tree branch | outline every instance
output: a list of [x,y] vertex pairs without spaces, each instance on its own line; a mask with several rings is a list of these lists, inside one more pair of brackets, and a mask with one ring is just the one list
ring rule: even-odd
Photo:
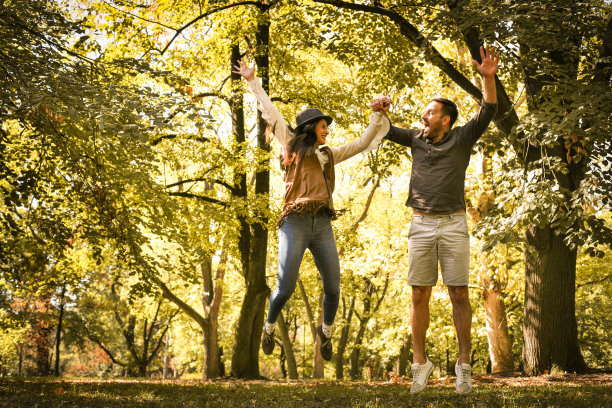
[[577,288],[579,288],[590,285],[598,284],[606,281],[612,278],[612,275],[608,275],[600,279],[595,281],[591,281],[580,284],[577,285]]
[[226,208],[230,206],[226,203],[216,199],[185,192],[169,192],[168,194],[171,196],[177,196],[189,198],[193,198],[198,199],[202,201],[219,205]]
[[[496,74],[495,80],[497,95],[498,110],[494,118],[494,122],[499,129],[507,135],[509,134],[514,126],[520,122],[515,110],[515,105],[508,96],[505,89]],[[478,30],[475,27],[469,26],[460,30],[468,47],[472,59],[481,62],[480,47],[483,46]],[[461,20],[460,22],[459,16],[465,16],[464,8],[464,4],[458,0],[448,0],[447,4],[449,8],[453,13],[453,17],[456,23],[457,27],[466,27]]]
[[[159,313],[163,300],[163,298],[161,298],[158,303],[157,306],[155,314],[148,332],[148,334],[145,334],[144,338],[145,342],[149,342],[151,340],[153,333],[153,329],[157,320]],[[146,326],[145,329],[146,331]]]
[[389,280],[389,275],[387,272],[385,282],[382,293],[377,302],[372,313],[372,314],[377,312],[383,301],[386,295],[386,292],[388,288]]
[[146,364],[148,365],[153,359],[156,356],[163,341],[163,339],[166,334],[173,319],[178,313],[181,309],[177,309],[175,313],[171,316],[165,326],[165,328],[158,339],[157,343],[155,347],[147,360]]
[[[154,146],[158,144],[165,139],[174,139],[180,136],[177,134],[171,134],[169,135],[163,135],[151,142],[151,145]],[[202,142],[208,142],[210,138],[198,137],[188,137],[189,140],[194,140]]]
[[351,227],[351,231],[355,232],[360,224],[367,216],[368,211],[371,205],[375,191],[380,186],[380,182],[381,178],[379,174],[367,198],[366,203],[362,212],[360,216]]
[[202,316],[194,309],[182,300],[175,295],[158,277],[152,275],[151,279],[162,291],[163,296],[170,301],[176,305],[182,310],[189,316],[198,323],[203,330],[206,330],[208,326],[206,319]]
[[98,340],[95,336],[91,335],[87,335],[87,338],[91,341],[95,343],[108,355],[112,362],[123,367],[125,367],[129,364],[125,362],[122,362],[116,359],[110,350],[105,347],[100,340]]
[[482,92],[466,77],[452,65],[449,61],[445,59],[429,41],[426,37],[422,35],[418,29],[395,11],[381,7],[362,4],[358,4],[337,0],[315,0],[313,2],[331,5],[338,7],[380,15],[388,18],[393,21],[400,31],[407,39],[424,52],[424,56],[435,66],[441,70],[446,74],[459,86],[478,101],[482,100]]
[[146,19],[130,12],[122,10],[106,1],[107,0],[102,0],[102,2],[106,4],[110,7],[120,12],[141,20],[150,23],[159,25],[163,27],[171,30],[175,30],[174,28],[159,22]]
[[186,24],[180,28],[175,30],[175,34],[172,38],[160,53],[162,56],[169,47],[174,41],[183,31],[204,18],[217,12],[230,8],[243,5],[255,5],[261,9],[263,4],[259,1],[243,1],[218,7],[211,10],[205,13],[200,15]]

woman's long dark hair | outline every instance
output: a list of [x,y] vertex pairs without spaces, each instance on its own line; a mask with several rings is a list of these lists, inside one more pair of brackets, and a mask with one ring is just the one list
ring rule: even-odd
[[314,121],[305,124],[295,130],[289,129],[293,136],[288,144],[282,149],[280,157],[281,165],[285,167],[292,163],[296,158],[300,159],[305,155],[314,152],[317,137],[315,131],[315,127],[319,121]]

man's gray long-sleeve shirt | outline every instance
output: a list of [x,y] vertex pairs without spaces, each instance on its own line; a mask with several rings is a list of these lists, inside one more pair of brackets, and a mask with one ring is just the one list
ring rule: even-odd
[[411,148],[413,161],[410,180],[409,195],[406,205],[418,211],[428,213],[449,214],[465,208],[464,188],[465,178],[465,173],[469,163],[472,148],[491,122],[497,110],[497,104],[483,102],[479,111],[466,125],[453,128],[437,143],[431,144],[431,140],[424,137],[422,129],[402,129],[392,125],[385,138],[394,142]]

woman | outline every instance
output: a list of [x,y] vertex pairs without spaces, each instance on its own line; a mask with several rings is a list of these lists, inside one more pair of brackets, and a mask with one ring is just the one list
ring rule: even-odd
[[310,250],[323,281],[323,324],[317,328],[317,334],[320,338],[320,350],[325,361],[332,358],[332,328],[339,302],[340,288],[340,269],[337,249],[330,221],[335,217],[332,196],[334,188],[334,165],[368,149],[375,136],[383,137],[389,131],[389,122],[377,111],[382,108],[373,104],[375,111],[370,117],[370,124],[361,137],[351,143],[335,148],[324,146],[329,133],[328,127],[332,122],[332,118],[313,108],[302,111],[296,118],[296,127],[294,131],[289,128],[281,114],[274,106],[254,74],[254,67],[250,67],[240,60],[234,71],[244,77],[259,103],[259,109],[281,145],[281,166],[284,171],[285,191],[285,201],[279,223],[279,261],[278,286],[270,297],[268,314],[261,346],[265,354],[271,354],[275,345],[273,335],[276,321],[283,307],[294,291],[302,258],[306,249]]

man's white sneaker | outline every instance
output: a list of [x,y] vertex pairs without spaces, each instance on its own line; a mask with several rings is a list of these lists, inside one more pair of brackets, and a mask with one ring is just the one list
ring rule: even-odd
[[413,380],[411,387],[411,393],[414,394],[421,392],[426,386],[428,378],[431,374],[433,370],[434,366],[432,362],[427,358],[426,364],[420,364],[416,363],[411,365],[411,368]]
[[459,394],[465,395],[470,393],[472,389],[472,380],[471,375],[472,369],[470,365],[465,363],[460,365],[456,362],[455,370],[457,378],[456,379],[456,392]]

